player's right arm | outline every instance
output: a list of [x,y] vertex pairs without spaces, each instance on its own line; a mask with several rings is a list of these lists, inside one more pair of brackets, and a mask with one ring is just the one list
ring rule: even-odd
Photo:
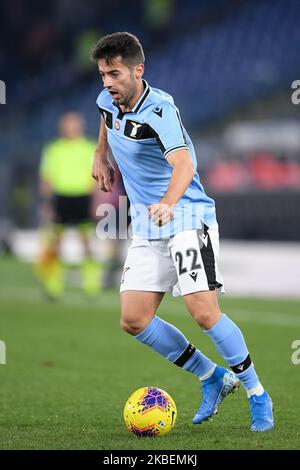
[[98,182],[100,189],[106,192],[111,192],[114,181],[114,170],[111,164],[108,159],[108,148],[107,133],[105,123],[103,117],[101,119],[99,134],[98,143],[95,151],[92,171],[92,175],[94,179]]

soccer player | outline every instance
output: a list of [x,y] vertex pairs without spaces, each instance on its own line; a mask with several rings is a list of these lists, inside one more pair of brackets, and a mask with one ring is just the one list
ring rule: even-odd
[[43,150],[40,171],[41,212],[46,228],[44,232],[44,244],[41,255],[36,267],[36,271],[42,281],[46,294],[53,300],[59,298],[64,292],[64,272],[63,265],[60,259],[60,244],[64,229],[70,226],[77,227],[84,250],[84,260],[81,265],[84,293],[93,298],[99,291],[99,264],[93,259],[89,243],[93,229],[91,217],[91,197],[94,187],[94,181],[91,177],[90,168],[96,143],[84,136],[85,123],[81,113],[69,112],[60,117],[59,124],[60,137],[47,144]]
[[[265,431],[273,428],[272,401],[260,382],[251,359],[241,330],[229,317],[220,311],[216,294],[223,291],[223,283],[218,267],[218,226],[216,218],[214,201],[205,194],[197,173],[194,147],[181,121],[179,113],[171,96],[163,91],[152,87],[142,78],[144,73],[144,53],[141,45],[136,37],[125,32],[108,35],[99,40],[92,49],[91,58],[97,64],[103,81],[104,89],[98,97],[97,103],[102,116],[98,144],[95,154],[92,173],[103,191],[112,191],[111,168],[107,155],[110,147],[122,175],[131,206],[133,240],[128,252],[121,281],[121,327],[140,342],[148,346],[178,366],[192,373],[201,380],[203,400],[193,419],[194,424],[200,424],[214,415],[223,399],[237,388],[241,381],[246,389],[249,401],[252,431]],[[231,370],[218,366],[192,345],[178,329],[157,316],[156,312],[165,292],[182,295],[187,309],[206,335],[210,337],[218,351],[228,364]]]

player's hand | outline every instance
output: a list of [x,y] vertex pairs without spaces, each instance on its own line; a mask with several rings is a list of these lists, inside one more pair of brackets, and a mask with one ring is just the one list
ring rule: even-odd
[[162,226],[168,223],[174,217],[173,214],[173,207],[166,203],[160,202],[148,206],[148,217],[151,218],[153,223],[158,226]]
[[100,189],[105,192],[111,192],[113,187],[114,179],[114,169],[109,161],[107,160],[104,161],[99,159],[96,154],[94,161],[92,171],[92,176],[99,184]]

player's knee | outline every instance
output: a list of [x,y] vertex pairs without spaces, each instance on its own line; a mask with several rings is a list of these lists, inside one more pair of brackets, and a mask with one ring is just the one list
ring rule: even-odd
[[205,311],[198,312],[194,315],[193,315],[198,324],[204,329],[207,330],[213,327],[220,317],[219,313],[215,311],[207,310],[203,310]]
[[128,309],[121,309],[121,313],[120,326],[122,330],[134,336],[138,335],[140,333],[145,330],[145,329],[152,320],[155,314],[156,313],[151,311],[140,315],[140,310],[138,311],[126,308]]
[[124,331],[130,334],[132,334],[132,329],[129,323],[125,320],[121,318],[120,323],[120,328]]
[[200,327],[204,329],[208,329],[212,328],[215,324],[221,317],[221,313],[219,307],[215,304],[211,302],[207,302],[203,299],[194,299],[194,301],[186,303],[189,311],[193,317],[195,321],[199,324]]
[[121,329],[131,335],[134,336],[138,335],[143,329],[137,320],[132,319],[128,318],[121,317],[120,324]]

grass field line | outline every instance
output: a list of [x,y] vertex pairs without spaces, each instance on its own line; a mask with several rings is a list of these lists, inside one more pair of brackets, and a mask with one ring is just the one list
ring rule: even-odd
[[[269,325],[283,327],[300,327],[300,317],[293,314],[277,313],[259,310],[234,308],[226,312],[232,318],[242,322],[247,322],[257,324]],[[105,310],[114,311],[119,308],[119,297],[118,292],[104,292],[104,298],[100,296],[99,300],[91,303],[79,292],[69,292],[57,305],[62,306],[66,305],[75,308],[96,310],[100,308],[105,308]],[[0,300],[13,301],[37,304],[45,304],[46,302],[39,290],[35,288],[4,286],[0,289]],[[173,301],[170,311],[167,303],[163,302],[159,310],[165,316],[184,316],[188,314],[182,302],[175,305]]]

